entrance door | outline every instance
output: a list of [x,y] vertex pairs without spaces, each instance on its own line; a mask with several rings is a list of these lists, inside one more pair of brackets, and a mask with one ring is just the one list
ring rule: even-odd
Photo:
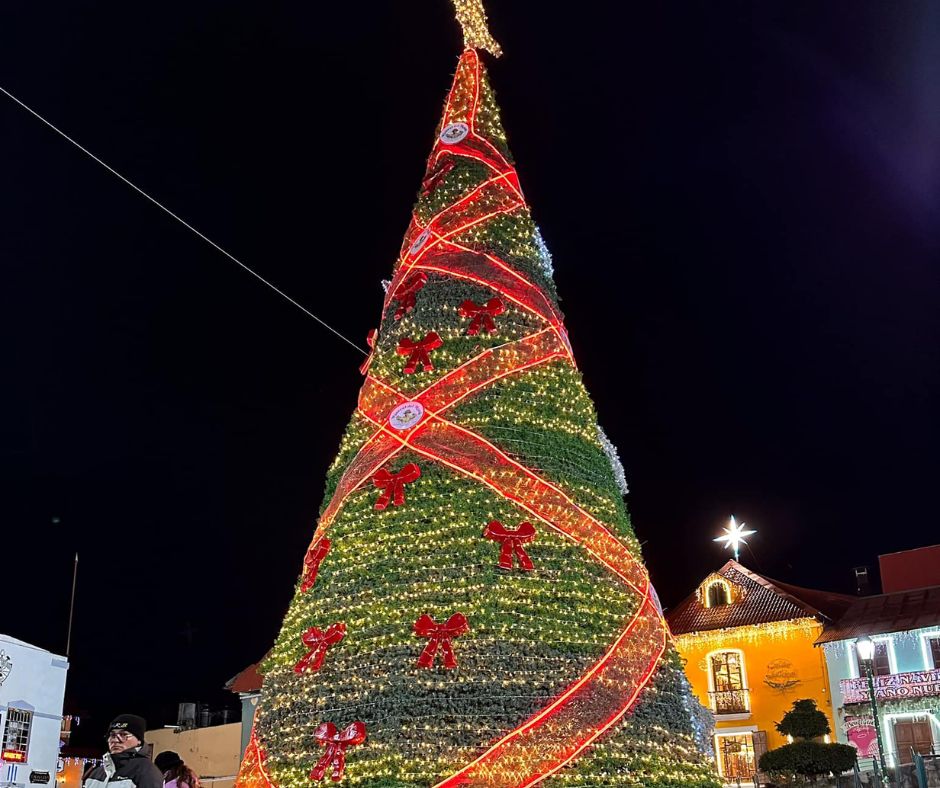
[[738,778],[749,781],[755,774],[755,760],[752,733],[742,733],[731,735],[717,735],[717,751],[721,776],[727,780]]
[[933,739],[929,718],[909,717],[895,718],[893,731],[899,763],[908,764],[912,762],[912,751],[921,754],[930,754],[933,749]]

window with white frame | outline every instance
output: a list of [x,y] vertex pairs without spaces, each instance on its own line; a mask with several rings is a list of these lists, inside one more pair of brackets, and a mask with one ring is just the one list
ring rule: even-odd
[[4,761],[19,762],[26,762],[28,754],[32,716],[32,711],[10,707],[7,711],[6,723],[3,730],[2,749],[0,756]]
[[[893,645],[889,638],[874,639],[874,651],[872,659],[872,672],[874,676],[888,676],[896,672],[895,663],[895,656],[893,652]],[[853,642],[852,647],[852,667],[855,671],[855,676],[863,676],[864,672],[862,664],[858,657],[857,650]]]
[[925,666],[925,670],[940,669],[940,631],[935,632],[929,632],[921,635]]
[[886,676],[892,673],[889,655],[889,644],[885,641],[876,641],[874,645],[874,653],[872,659],[872,671],[875,676]]

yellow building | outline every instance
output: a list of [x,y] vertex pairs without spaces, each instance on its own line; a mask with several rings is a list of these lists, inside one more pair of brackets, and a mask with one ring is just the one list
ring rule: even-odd
[[719,772],[724,779],[750,780],[755,773],[757,761],[763,752],[788,742],[774,727],[796,699],[812,698],[829,719],[831,727],[835,730],[827,669],[823,652],[813,646],[825,623],[839,617],[855,599],[848,596],[800,588],[764,577],[730,559],[720,570],[709,575],[690,596],[667,615],[678,652],[686,662],[686,673],[697,698],[715,715],[715,751]]

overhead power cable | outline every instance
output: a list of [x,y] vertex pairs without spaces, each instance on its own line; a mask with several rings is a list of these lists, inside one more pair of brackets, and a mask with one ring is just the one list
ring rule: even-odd
[[150,195],[43,117],[38,113],[0,85],[0,91],[70,143],[148,200],[240,267],[326,328],[338,337],[364,355],[368,355],[366,351],[326,322],[248,266]]

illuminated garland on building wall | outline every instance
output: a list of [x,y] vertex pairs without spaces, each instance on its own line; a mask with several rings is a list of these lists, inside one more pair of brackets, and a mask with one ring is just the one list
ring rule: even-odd
[[[263,669],[266,678],[255,727],[238,779],[241,788],[299,788],[329,777],[367,788],[418,786],[641,785],[649,788],[715,786],[710,763],[702,755],[688,687],[648,580],[593,407],[575,366],[550,276],[551,263],[525,202],[478,52],[468,47],[460,60],[409,229],[386,296],[357,408],[327,478],[326,500],[280,633]],[[480,0],[457,0],[470,47],[484,45]]]
[[822,626],[816,618],[804,618],[735,627],[682,634],[675,637],[676,646],[681,651],[709,646],[720,646],[731,642],[742,643],[755,643],[778,639],[788,639],[793,637],[814,638],[822,631]]

